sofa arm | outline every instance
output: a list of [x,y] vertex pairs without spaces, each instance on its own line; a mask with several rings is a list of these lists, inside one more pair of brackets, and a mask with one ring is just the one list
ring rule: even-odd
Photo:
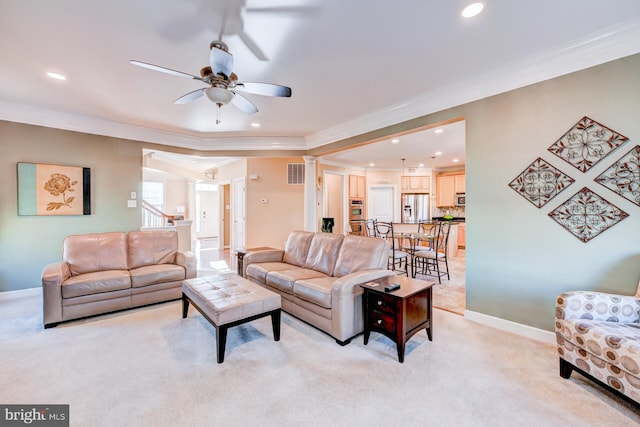
[[41,280],[43,288],[43,322],[46,328],[49,325],[55,325],[63,320],[62,313],[62,293],[61,286],[64,281],[71,277],[71,273],[67,262],[57,262],[45,266],[41,275]]
[[640,320],[640,298],[633,296],[619,295],[599,292],[585,291],[572,291],[559,294],[556,299],[555,319],[559,321],[570,319],[585,319],[603,321],[616,321],[622,323],[638,323]]
[[243,260],[243,266],[242,277],[246,277],[246,272],[247,266],[253,263],[274,262],[282,262],[284,257],[284,250],[270,249],[268,250],[262,250],[248,253],[244,255]]
[[195,255],[191,252],[187,251],[183,252],[179,250],[176,254],[176,264],[181,266],[185,268],[186,278],[187,279],[195,278],[197,275],[197,259]]
[[362,299],[363,290],[359,285],[384,277],[395,274],[393,271],[380,269],[381,270],[364,270],[352,273],[339,278],[334,283],[332,289],[332,314],[331,318],[332,326],[332,335],[338,340],[343,342],[348,340],[363,330]]

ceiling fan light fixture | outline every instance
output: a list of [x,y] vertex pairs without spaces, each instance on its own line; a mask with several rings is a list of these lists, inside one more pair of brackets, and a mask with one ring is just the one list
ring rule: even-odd
[[471,4],[470,3],[467,7],[466,6],[462,12],[462,16],[466,18],[470,18],[475,16],[482,12],[484,8],[484,4],[481,2],[476,2]]
[[210,101],[216,104],[221,105],[227,105],[233,98],[234,94],[230,91],[225,88],[213,86],[209,88],[205,89],[205,94]]

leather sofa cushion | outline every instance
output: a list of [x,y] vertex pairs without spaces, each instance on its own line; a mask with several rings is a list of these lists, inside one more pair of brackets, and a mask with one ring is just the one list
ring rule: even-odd
[[178,247],[178,237],[176,231],[153,230],[155,231],[133,231],[128,233],[128,265],[130,269],[134,269],[148,265],[165,264],[174,264]]
[[297,280],[317,278],[320,277],[326,277],[325,274],[315,270],[300,268],[293,268],[288,270],[274,271],[268,273],[266,279],[266,284],[289,294],[293,294],[293,285]]
[[105,271],[94,272],[76,275],[71,277],[62,283],[62,298],[70,298],[93,294],[127,289],[131,288],[131,282],[128,270],[107,270]]
[[343,236],[338,234],[322,233],[315,233],[312,239],[304,266],[306,268],[319,271],[327,275],[331,275],[335,267],[340,247],[343,240]]
[[131,285],[135,288],[155,284],[168,282],[186,280],[185,268],[174,264],[158,264],[156,265],[149,265],[130,270],[131,280]]
[[99,272],[107,270],[127,270],[128,266],[127,261],[127,233],[119,232],[112,233],[102,233],[67,236],[64,240],[63,245],[63,260],[68,264],[72,276],[94,272]]
[[377,238],[352,235],[348,235],[344,237],[333,274],[334,277],[340,277],[358,271],[376,269],[386,269],[388,260],[389,244],[385,240]]
[[325,308],[330,309],[332,301],[332,287],[337,278],[331,277],[322,277],[320,278],[299,280],[294,283],[293,288],[293,293],[295,296],[318,305]]
[[262,284],[266,284],[266,277],[269,272],[274,271],[287,270],[293,267],[289,264],[278,262],[267,262],[261,263],[251,264],[247,266],[246,271],[246,277],[254,280]]
[[300,267],[304,266],[312,239],[315,233],[304,231],[292,231],[289,235],[285,246],[285,250],[283,258],[283,262],[289,264]]

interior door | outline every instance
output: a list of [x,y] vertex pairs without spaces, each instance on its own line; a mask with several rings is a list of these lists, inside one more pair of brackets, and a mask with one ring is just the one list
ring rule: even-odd
[[196,220],[195,234],[196,238],[213,238],[218,237],[219,231],[219,193],[216,191],[204,191],[200,190],[196,192],[196,210],[198,216]]
[[372,187],[369,189],[368,208],[369,213],[368,218],[376,219],[382,221],[387,221],[391,222],[394,221],[394,211],[396,203],[394,201],[395,188],[391,186],[382,186],[378,187]]
[[235,250],[245,249],[246,239],[245,230],[246,232],[246,182],[244,177],[234,179],[233,184],[232,210],[231,214],[233,218],[233,235],[232,248]]

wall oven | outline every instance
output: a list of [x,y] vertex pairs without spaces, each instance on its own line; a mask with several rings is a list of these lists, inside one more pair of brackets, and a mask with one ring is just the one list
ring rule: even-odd
[[349,220],[361,220],[365,219],[364,216],[364,201],[356,199],[351,199],[349,203]]
[[465,206],[466,198],[466,194],[464,193],[457,193],[456,196],[455,203],[456,201],[456,206]]

